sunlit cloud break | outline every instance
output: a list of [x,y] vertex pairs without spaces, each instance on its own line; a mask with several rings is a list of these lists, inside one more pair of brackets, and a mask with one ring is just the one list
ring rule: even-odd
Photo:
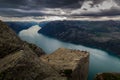
[[27,22],[31,21],[38,22],[50,21],[61,20],[61,21],[66,20],[75,20],[88,21],[104,21],[113,20],[120,21],[120,16],[110,16],[106,17],[106,16],[101,17],[97,17],[85,16],[67,16],[69,17],[63,16],[39,16],[35,17],[35,16],[30,17],[32,16],[28,17],[4,17],[0,16],[0,19],[4,21],[11,21],[16,22],[14,21],[24,22],[29,21]]

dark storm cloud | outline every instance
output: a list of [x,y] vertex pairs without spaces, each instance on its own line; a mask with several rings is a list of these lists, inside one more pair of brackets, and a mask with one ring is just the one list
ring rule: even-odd
[[[35,11],[34,13],[34,10],[38,10],[39,11],[45,8],[62,8],[60,9],[69,8],[80,8],[82,4],[82,2],[85,0],[59,0],[61,1],[57,0],[0,0],[0,16],[7,16],[5,15],[10,16],[22,16],[20,15],[26,16],[26,15],[30,16],[43,15],[43,14],[44,13],[40,12]],[[25,11],[25,10],[29,12],[28,13],[26,12]],[[33,9],[33,13],[32,11]],[[18,10],[19,9],[21,10]]]
[[[93,1],[93,4],[90,4],[91,6],[97,4],[101,3],[106,0],[0,0],[0,16],[34,16],[49,15],[53,15],[45,12],[44,14],[44,10],[42,13],[42,9],[43,10],[46,8],[55,9],[53,8],[58,8],[62,10],[63,9],[69,9],[71,10],[80,9],[83,4],[83,2],[88,1]],[[81,15],[84,15],[98,16],[109,15],[120,15],[120,10],[118,9],[112,9],[107,11],[105,10],[104,12],[104,10],[100,13],[85,13]],[[116,5],[120,5],[120,0],[113,0],[118,4]],[[74,15],[73,13],[72,15]],[[69,14],[69,11],[68,12]]]
[[[17,7],[22,6],[35,7],[42,7],[55,8],[60,8],[65,6],[74,4],[75,3],[81,2],[81,3],[85,0],[59,0],[61,1],[57,0],[0,0],[0,6],[3,7],[12,7],[19,6]],[[77,6],[79,7],[82,5]]]
[[9,7],[7,8],[11,7],[15,7],[13,8],[20,6],[21,5],[25,5],[25,4],[24,0],[0,0],[0,8],[4,7],[2,8]]
[[31,16],[42,16],[46,14],[35,12],[29,12],[25,13],[27,12],[22,12],[10,9],[5,10],[1,10],[0,8],[1,13],[0,11],[0,16],[3,15],[1,16],[8,17],[18,17]]
[[[80,3],[78,2],[81,1],[81,3],[85,0],[43,0],[45,1],[41,0],[36,1],[38,2],[42,2],[43,1],[46,5],[47,3],[46,7],[50,7],[54,8],[58,7],[56,8],[61,7],[68,6],[76,3]],[[80,5],[76,7],[81,7],[81,5]],[[72,8],[72,7],[71,6],[71,8]]]
[[100,14],[104,16],[105,15],[111,16],[120,15],[120,9],[119,9],[111,8],[113,9],[106,11],[108,10],[105,10]]
[[120,4],[120,0],[115,0],[115,1],[119,6]]
[[111,8],[113,9],[109,10],[102,10],[101,12],[91,13],[87,13],[78,15],[78,16],[82,15],[83,16],[95,16],[93,17],[102,16],[116,16],[120,15],[120,9]]
[[[34,13],[36,12],[29,12],[30,9],[31,10],[37,10],[39,11],[45,8],[62,8],[60,9],[69,8],[80,8],[82,4],[82,2],[85,0],[59,0],[61,1],[57,0],[0,0],[0,16],[4,16],[8,15],[12,16],[21,15],[19,16],[24,15],[22,16],[28,15],[35,16],[39,14],[39,15],[43,15],[43,13],[41,12],[37,13],[39,12]],[[24,12],[25,10],[28,11],[29,13]],[[17,9],[21,9],[21,11],[19,10]]]

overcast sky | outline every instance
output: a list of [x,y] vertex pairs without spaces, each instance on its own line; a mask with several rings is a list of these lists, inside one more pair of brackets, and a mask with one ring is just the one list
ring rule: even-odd
[[33,16],[50,15],[76,15],[93,16],[115,16],[120,15],[120,0],[0,0],[0,16]]

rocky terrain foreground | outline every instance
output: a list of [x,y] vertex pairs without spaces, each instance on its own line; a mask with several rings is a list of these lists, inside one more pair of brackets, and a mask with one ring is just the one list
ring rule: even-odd
[[0,80],[45,80],[43,79],[47,80],[47,78],[52,77],[60,77],[58,73],[52,68],[47,64],[46,64],[39,59],[40,56],[45,54],[43,50],[42,52],[42,49],[32,44],[29,44],[20,40],[16,35],[7,25],[0,21]]
[[1,20],[0,23],[0,80],[87,80],[88,70],[89,58],[89,54],[86,52],[82,52],[75,50],[64,49],[64,48],[59,49],[50,55],[45,55],[45,52],[40,48],[33,44],[30,44],[21,40],[19,37],[17,37],[16,33],[12,30],[4,23]]

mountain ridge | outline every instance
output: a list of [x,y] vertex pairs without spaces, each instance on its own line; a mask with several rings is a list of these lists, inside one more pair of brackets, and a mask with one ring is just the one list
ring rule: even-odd
[[54,21],[50,22],[44,26],[40,31],[39,29],[39,33],[43,33],[42,34],[47,36],[50,37],[56,38],[62,41],[69,42],[71,43],[84,45],[90,47],[101,49],[107,51],[111,53],[114,53],[119,55],[120,42],[119,43],[120,39],[119,35],[120,33],[120,27],[119,29],[120,22],[118,21],[113,21],[109,20],[111,21]]

